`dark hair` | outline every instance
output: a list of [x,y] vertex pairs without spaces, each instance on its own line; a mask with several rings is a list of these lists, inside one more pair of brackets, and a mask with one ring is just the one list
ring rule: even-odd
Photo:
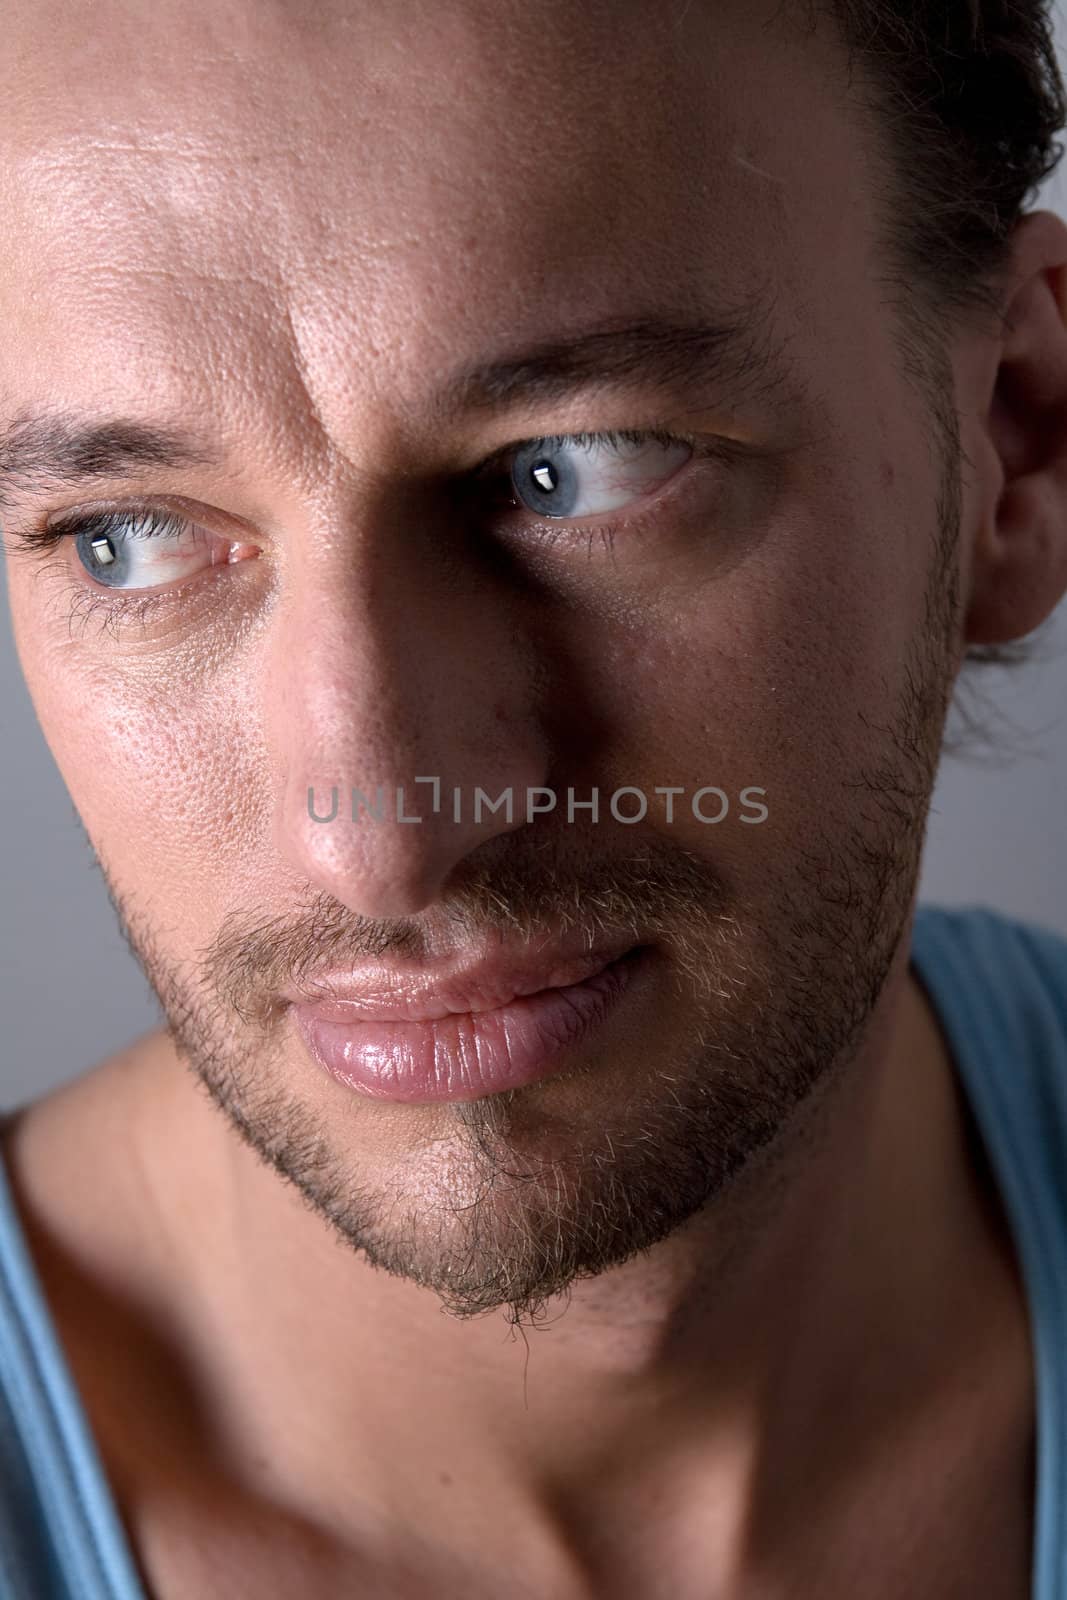
[[1054,46],[1051,0],[822,0],[865,80],[880,144],[889,153],[893,193],[883,197],[884,240],[891,276],[941,324],[975,311],[999,309],[999,275],[1006,262],[1013,228],[1064,151],[1055,136],[1067,122],[1067,100]]
[[[812,27],[819,11],[829,14],[862,81],[863,100],[872,113],[873,157],[885,180],[877,196],[886,289],[896,308],[895,333],[903,368],[928,400],[938,429],[956,423],[945,401],[951,379],[947,353],[953,333],[974,320],[1004,323],[1003,281],[1016,225],[1063,154],[1064,145],[1054,136],[1067,124],[1067,98],[1056,55],[1050,0],[810,0]],[[1011,666],[1031,659],[1027,639],[996,646],[971,647],[966,662]]]

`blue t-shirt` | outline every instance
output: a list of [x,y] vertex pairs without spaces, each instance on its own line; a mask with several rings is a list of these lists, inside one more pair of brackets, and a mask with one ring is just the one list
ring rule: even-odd
[[[1028,1298],[1039,1409],[1032,1600],[1067,1600],[1067,1027],[1067,938],[984,909],[920,906],[915,917],[912,964],[940,1019],[1010,1222]],[[144,1589],[20,1227],[4,1167],[0,1163],[0,1600],[146,1600]]]

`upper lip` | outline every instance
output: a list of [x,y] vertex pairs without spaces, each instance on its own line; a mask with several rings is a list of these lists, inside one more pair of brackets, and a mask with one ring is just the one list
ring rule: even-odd
[[311,1009],[317,1018],[328,1021],[397,1020],[429,1021],[450,1015],[492,1010],[524,995],[581,982],[598,973],[635,947],[632,935],[601,940],[592,946],[557,941],[549,948],[543,944],[514,951],[495,946],[480,956],[471,953],[429,966],[366,963],[355,969],[333,969],[310,977],[284,993],[288,1003]]

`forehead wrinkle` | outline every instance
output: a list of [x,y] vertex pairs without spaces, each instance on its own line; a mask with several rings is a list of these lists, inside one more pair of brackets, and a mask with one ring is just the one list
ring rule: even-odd
[[[480,142],[478,167],[462,164],[473,145],[465,144],[457,152],[450,140],[454,123],[446,121],[442,139],[429,150],[431,171],[426,170],[426,153],[408,169],[401,163],[399,196],[394,183],[399,173],[389,164],[377,185],[351,158],[335,172],[330,157],[323,157],[315,170],[307,163],[313,154],[301,105],[293,103],[293,86],[312,64],[309,57],[296,64],[296,78],[281,76],[280,118],[252,120],[250,137],[239,136],[239,122],[212,118],[210,102],[217,94],[201,95],[211,137],[205,140],[187,114],[190,105],[173,90],[159,102],[166,113],[175,99],[180,129],[188,122],[188,131],[165,138],[151,122],[130,141],[109,133],[118,146],[141,153],[140,137],[157,141],[151,162],[167,157],[188,162],[218,191],[218,211],[202,242],[204,249],[246,247],[261,251],[265,242],[272,258],[266,270],[283,278],[287,287],[276,300],[277,286],[271,285],[270,321],[289,330],[280,354],[300,379],[301,396],[293,389],[293,407],[308,419],[301,446],[311,454],[316,440],[328,441],[330,452],[347,461],[338,443],[377,415],[385,438],[401,410],[406,424],[415,413],[424,424],[427,367],[435,362],[430,347],[436,342],[451,362],[457,344],[474,345],[468,334],[485,332],[482,305],[460,323],[461,306],[451,279],[460,279],[468,300],[488,301],[491,314],[506,270],[515,265],[512,302],[527,311],[524,333],[536,332],[552,299],[574,312],[572,283],[583,264],[617,260],[647,287],[661,287],[661,268],[670,261],[680,283],[701,273],[715,274],[715,266],[700,230],[686,226],[685,213],[677,209],[671,181],[653,185],[647,196],[636,186],[645,225],[636,247],[629,239],[630,211],[620,202],[618,234],[598,215],[604,208],[590,204],[587,189],[559,182],[558,155],[582,122],[565,117],[560,142],[552,144],[547,162],[553,181],[545,186],[522,185],[523,211],[510,215],[511,190],[505,190],[503,212],[493,186],[499,181],[500,150],[519,155],[529,144],[531,102],[515,97],[519,113],[503,128],[483,129],[466,101],[459,111],[461,124]],[[611,51],[611,71],[597,89],[597,116],[589,126],[597,136],[583,158],[571,163],[602,179],[627,170],[651,151],[659,160],[675,153],[686,130],[672,114],[666,121],[669,142],[660,142],[658,117],[644,118],[627,111],[627,92],[647,76],[649,55],[643,49],[629,56],[620,49]],[[369,155],[402,145],[416,156],[428,122],[420,97],[429,82],[438,97],[430,102],[433,110],[447,103],[447,89],[455,83],[455,71],[436,73],[435,52],[424,49],[407,61],[396,46],[395,29],[384,41],[394,52],[383,64],[374,53],[380,43],[371,22],[367,28],[373,68],[379,69],[388,141],[382,146],[383,130],[367,128],[379,141]],[[769,192],[775,201],[766,208],[780,244],[786,223],[776,198],[787,191],[784,178],[771,185],[749,156],[760,158],[766,146],[744,140],[731,163],[725,138],[720,142],[715,120],[700,136],[699,151],[712,155],[723,171],[732,167],[754,195]],[[362,57],[339,50],[322,134],[324,150],[364,122],[341,116],[333,100],[346,73],[353,77],[363,70]],[[725,213],[723,234],[761,246],[768,230],[753,229],[754,208],[742,202],[739,210]],[[482,113],[501,102],[491,74],[472,85]],[[181,340],[203,325],[194,307],[180,307],[182,321],[174,323]],[[200,210],[205,197],[198,177],[188,183],[188,206],[197,212],[198,227],[206,226]],[[582,28],[579,58],[603,44],[599,30],[591,24]],[[221,80],[209,58],[202,78],[207,87],[236,81],[225,61]],[[463,232],[472,220],[478,224],[477,251],[465,264]],[[180,216],[168,218],[168,229],[189,252],[189,236]],[[330,197],[337,177],[342,180],[339,206],[317,203],[326,197],[320,170],[329,181]],[[477,35],[483,73],[493,59],[494,41]],[[296,151],[290,151],[277,140],[277,126],[298,131]],[[232,320],[222,331],[228,370],[235,350]],[[574,240],[572,226],[591,211],[594,226]],[[180,275],[193,279],[195,249],[181,259]],[[443,176],[448,205],[432,201],[433,187]],[[250,366],[239,379],[241,389],[261,386]],[[273,153],[282,148],[291,159],[280,175],[275,168]],[[709,166],[693,173],[696,189],[706,191]],[[142,194],[136,220],[153,215],[154,195],[146,205]],[[368,333],[375,357],[361,366],[364,335]],[[500,57],[519,72],[521,52],[514,50]],[[593,296],[601,313],[610,302],[610,289]],[[261,378],[270,353],[252,352]],[[253,87],[262,82],[262,62],[252,62]],[[709,75],[707,101],[715,109],[714,74]],[[737,130],[727,103],[727,118],[720,131]],[[523,280],[522,265],[532,259],[536,270]],[[567,109],[557,86],[551,105]],[[543,128],[535,118],[532,130],[552,134],[551,121]],[[357,384],[361,418],[350,402]],[[418,103],[419,119],[408,117],[413,97]],[[806,203],[793,184],[795,210]],[[253,231],[248,219],[266,204]],[[196,353],[187,348],[182,354],[182,369]],[[219,278],[224,269],[221,259],[219,269],[199,276]],[[589,274],[592,283],[608,280],[598,271]],[[99,234],[110,243],[111,221]],[[561,30],[557,42],[570,42],[570,32]],[[535,294],[543,280],[549,288],[539,299]],[[458,174],[463,185],[453,193],[452,179]],[[729,71],[731,55],[714,72]],[[610,8],[600,7],[602,20],[610,21]],[[667,195],[661,216],[657,195]],[[573,65],[567,45],[563,66]],[[313,313],[305,310],[308,299],[316,302]],[[154,249],[150,232],[143,249]],[[678,271],[679,258],[686,262],[685,274]],[[521,27],[515,22],[515,38],[522,39]],[[791,270],[783,251],[782,271]],[[598,143],[606,128],[612,137]],[[810,95],[807,82],[797,88]]]
[[[311,162],[321,169],[364,166],[343,158],[376,136],[360,111],[361,88],[381,89],[394,159],[388,190],[403,213],[403,189],[429,169],[434,182],[455,177],[454,154],[468,175],[493,164],[484,158],[507,151],[509,162],[530,157],[529,115],[503,116],[502,72],[524,81],[530,75],[525,53],[506,45],[515,28],[472,29],[479,7],[442,6],[431,31],[465,42],[469,53],[442,61],[438,53],[412,50],[400,64],[395,39],[379,39],[370,26],[353,39],[362,50],[328,52],[304,42],[305,29],[293,35],[298,48],[277,60],[268,81],[262,44],[245,52],[201,50],[194,82],[220,86],[191,117],[188,91],[161,99],[168,126],[163,128],[145,83],[127,113],[127,93],[111,116],[132,115],[138,123],[136,140],[114,126],[88,136],[91,155],[86,159],[88,108],[53,132],[50,116],[37,133],[37,142],[67,141],[71,159],[114,174],[113,154],[122,152],[150,165],[156,177],[143,179],[154,188],[153,210],[164,204],[177,220],[202,219],[210,190],[240,167],[241,183],[224,183],[218,198],[222,228],[230,227],[237,204],[248,219],[261,211],[247,193],[261,196],[282,165],[285,186],[295,197],[306,191]],[[654,69],[657,53],[626,46],[616,29],[595,26],[610,19],[607,7],[581,7],[591,15],[579,26],[560,27],[564,7],[547,7],[548,30],[561,29],[553,57],[557,82],[552,103],[557,112],[536,129],[538,147],[552,140],[548,160],[567,159],[576,130],[588,148],[591,134],[598,129],[599,161],[614,164],[641,158],[648,140],[670,128],[673,147],[686,136],[670,109],[636,118],[629,108],[630,98]],[[226,111],[250,88],[258,98],[267,86],[278,92],[279,116],[243,120]],[[298,91],[316,68],[327,70],[330,90],[324,112],[321,94],[309,110]],[[584,82],[583,105],[595,96],[596,116],[573,109],[565,89],[572,77]],[[286,40],[297,23],[279,7],[268,39]],[[441,138],[427,138],[439,107],[448,114]],[[600,67],[600,85],[575,67],[588,60]],[[304,213],[294,221],[294,239],[316,219]],[[463,96],[455,95],[459,60],[463,61]],[[668,51],[663,67],[677,68],[676,51]],[[401,8],[393,32],[403,31]],[[331,224],[322,219],[324,239]]]
[[[361,476],[360,470],[345,452],[331,433],[314,393],[310,364],[305,354],[288,297],[283,296],[282,304],[290,338],[297,381],[306,400],[306,408],[311,421],[324,445],[325,453],[336,461],[340,461],[350,474],[357,478]],[[311,453],[305,447],[305,469],[307,455]]]

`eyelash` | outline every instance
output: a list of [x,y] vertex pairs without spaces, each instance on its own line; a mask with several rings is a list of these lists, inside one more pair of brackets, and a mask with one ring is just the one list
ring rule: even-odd
[[[564,519],[539,519],[517,499],[510,484],[510,460],[523,451],[533,448],[547,452],[568,445],[578,449],[588,449],[601,444],[615,449],[620,443],[639,444],[658,443],[666,447],[681,444],[689,445],[692,460],[718,460],[726,465],[736,461],[745,448],[740,442],[719,436],[706,437],[659,428],[569,433],[534,437],[509,445],[486,461],[471,474],[471,482],[499,483],[503,491],[500,504],[525,512],[532,521],[526,529],[531,536],[547,544],[581,531],[579,525]],[[591,554],[594,540],[598,538],[606,549],[612,549],[616,535],[627,529],[640,533],[657,511],[628,513],[613,522],[595,524],[588,529],[587,553]]]
[[[615,449],[620,444],[689,445],[693,459],[735,459],[740,445],[721,438],[706,438],[650,427],[644,429],[560,434],[531,437],[508,445],[470,472],[461,485],[462,490],[488,487],[500,491],[500,498],[492,501],[490,508],[502,506],[535,515],[516,498],[510,479],[510,462],[519,452],[532,448],[549,451],[565,447],[590,449],[600,444]],[[11,544],[45,558],[63,542],[90,531],[97,535],[145,538],[176,535],[192,525],[189,519],[174,511],[137,505],[76,515],[41,529],[12,530],[7,536]],[[158,605],[170,603],[185,584],[177,583],[162,591],[100,591],[76,579],[71,587],[70,621],[80,614],[87,624],[91,617],[102,612],[102,629],[113,633],[132,616],[142,622]],[[596,537],[610,550],[617,534],[625,528],[642,529],[648,515],[639,513],[608,524],[599,524],[588,529],[587,554],[591,554]],[[548,544],[577,529],[565,519],[535,519],[532,535]]]
[[[194,525],[190,519],[173,510],[136,505],[97,511],[62,519],[43,529],[13,530],[8,536],[11,544],[45,559],[61,544],[86,533],[108,537],[121,535],[126,538],[150,538],[177,535]],[[117,637],[121,625],[124,629],[132,619],[142,624],[161,605],[173,604],[178,590],[185,587],[186,583],[176,583],[162,591],[143,590],[111,591],[91,585],[86,574],[86,581],[75,579],[65,586],[65,597],[69,599],[68,628],[79,618],[86,627],[93,617],[100,617],[101,629]],[[185,582],[195,582],[195,576]]]

